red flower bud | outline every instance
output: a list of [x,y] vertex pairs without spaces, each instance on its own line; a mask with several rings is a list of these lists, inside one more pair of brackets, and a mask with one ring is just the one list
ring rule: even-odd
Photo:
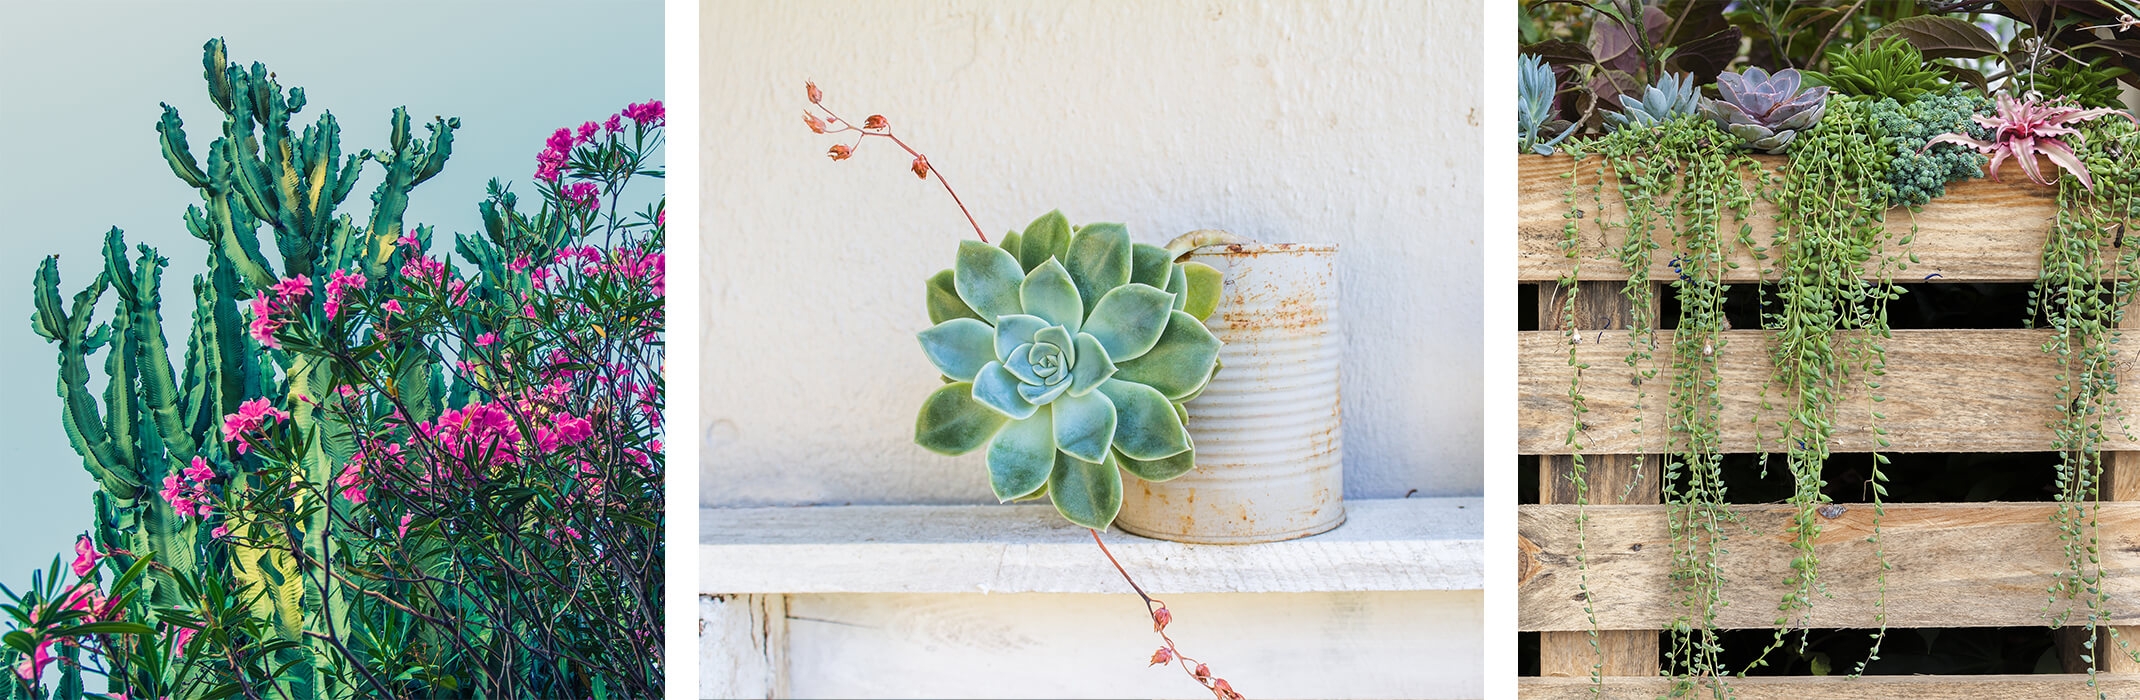
[[848,146],[836,144],[831,147],[828,152],[828,156],[835,161],[845,160],[851,157],[852,151]]
[[929,166],[925,158],[918,155],[912,163],[912,171],[916,174],[918,178],[926,179],[928,174]]
[[810,102],[814,104],[820,103],[822,98],[822,92],[812,81],[806,81],[807,95]]
[[1211,677],[1208,666],[1200,662],[1193,671],[1193,677],[1200,682],[1205,680]]
[[1229,683],[1223,679],[1217,679],[1213,682],[1212,687],[1220,696],[1229,700],[1241,700],[1242,696],[1231,688]]
[[865,119],[864,128],[868,129],[879,130],[884,129],[888,127],[888,121],[881,115],[871,115]]
[[1153,666],[1166,664],[1172,661],[1173,657],[1173,651],[1169,648],[1163,647],[1156,650],[1151,659],[1149,665]]
[[1152,618],[1155,624],[1155,632],[1164,630],[1171,620],[1171,614],[1163,605],[1152,612]]
[[816,134],[824,134],[826,126],[824,122],[806,111],[805,116],[806,125]]

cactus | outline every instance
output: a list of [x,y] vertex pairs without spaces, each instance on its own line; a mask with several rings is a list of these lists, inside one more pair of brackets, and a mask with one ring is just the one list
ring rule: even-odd
[[[57,347],[63,427],[87,470],[96,479],[94,540],[100,549],[118,552],[122,567],[150,551],[169,571],[144,583],[146,597],[157,606],[175,605],[181,599],[174,581],[224,577],[250,587],[255,610],[289,644],[277,652],[277,661],[295,664],[277,677],[278,694],[294,697],[350,697],[356,689],[320,680],[334,671],[323,635],[351,633],[348,590],[309,569],[336,560],[336,542],[325,534],[334,505],[313,503],[304,523],[302,556],[235,545],[210,536],[201,519],[178,514],[152,487],[199,457],[235,491],[258,487],[266,463],[259,454],[241,454],[214,437],[219,422],[249,398],[268,397],[291,412],[289,428],[306,446],[297,478],[326,491],[352,451],[347,428],[314,408],[335,384],[331,369],[317,358],[267,348],[248,334],[238,306],[284,278],[352,268],[381,290],[394,270],[410,191],[439,172],[450,155],[457,119],[434,119],[417,139],[405,108],[392,112],[388,148],[344,156],[335,117],[324,113],[299,133],[290,122],[307,105],[302,88],[284,89],[261,63],[245,69],[228,62],[222,39],[204,45],[203,67],[211,98],[224,115],[221,133],[207,148],[205,164],[195,156],[177,110],[166,104],[156,127],[163,156],[178,179],[197,190],[203,202],[185,211],[184,226],[207,245],[207,272],[192,281],[196,299],[182,367],[172,367],[162,318],[161,273],[167,260],[146,245],[130,256],[118,228],[106,233],[103,270],[68,303],[62,303],[57,259],[45,258],[35,276],[33,329]],[[444,405],[439,360],[418,348],[397,378],[415,420],[433,420]],[[384,169],[369,218],[361,225],[339,210],[368,162]],[[101,402],[89,389],[89,357],[102,351],[107,382]],[[97,324],[92,313],[107,288],[119,298],[111,319]],[[430,231],[418,228],[413,237],[427,243]],[[264,226],[274,247],[261,245]]]
[[1201,391],[1216,370],[1219,341],[1200,322],[1216,309],[1220,273],[1200,263],[1176,263],[1165,248],[1133,244],[1120,224],[1091,224],[1073,231],[1060,212],[1050,212],[1019,234],[1006,235],[999,247],[973,241],[961,242],[955,268],[941,272],[929,281],[928,307],[934,326],[918,335],[923,351],[948,382],[926,399],[917,422],[916,443],[939,453],[957,455],[986,446],[991,488],[1001,501],[1048,496],[1065,519],[1089,528],[1106,529],[1119,510],[1122,496],[1121,470],[1153,482],[1185,474],[1195,463],[1183,405]]

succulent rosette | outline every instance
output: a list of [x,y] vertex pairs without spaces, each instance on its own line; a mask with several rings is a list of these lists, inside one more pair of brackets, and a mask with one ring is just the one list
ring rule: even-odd
[[1804,87],[1801,74],[1795,69],[1784,69],[1771,74],[1758,67],[1749,67],[1742,73],[1725,72],[1718,76],[1717,82],[1720,98],[1702,102],[1705,113],[1723,129],[1741,139],[1749,149],[1780,155],[1800,131],[1813,127],[1824,114],[1830,88],[1826,86]]
[[1122,505],[1122,471],[1149,481],[1165,481],[1187,472],[1195,462],[1183,404],[1200,392],[1216,371],[1220,342],[1202,323],[1216,308],[1221,273],[1200,263],[1177,263],[1165,248],[1131,243],[1123,225],[1098,223],[1073,229],[1060,212],[1052,212],[996,244],[962,241],[954,265],[928,281],[928,309],[934,326],[918,335],[924,353],[948,381],[926,399],[917,420],[916,443],[939,454],[960,455],[985,447],[992,491],[1002,502],[1047,496],[1068,521],[1099,530],[1109,526]]

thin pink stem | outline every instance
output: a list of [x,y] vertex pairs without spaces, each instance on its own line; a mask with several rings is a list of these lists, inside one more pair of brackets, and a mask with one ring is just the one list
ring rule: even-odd
[[[935,174],[938,182],[943,186],[972,226],[981,242],[987,243],[989,240],[971,213],[952,187],[930,160],[924,155],[892,134],[887,129],[873,131],[856,125],[838,116],[828,108],[820,104],[813,104],[816,108],[823,112],[832,122],[844,125],[837,129],[826,129],[828,134],[852,131],[860,133],[861,137],[877,136],[889,139],[915,158],[922,160],[929,173]],[[853,148],[858,149],[863,138],[858,138]]]

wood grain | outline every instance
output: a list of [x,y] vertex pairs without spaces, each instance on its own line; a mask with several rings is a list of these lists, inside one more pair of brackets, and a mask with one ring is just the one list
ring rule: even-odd
[[[2047,674],[2039,675],[1919,676],[1871,676],[1854,679],[1834,677],[1759,677],[1730,680],[1736,700],[1888,700],[1896,697],[1917,700],[1986,700],[2010,698],[2065,698],[2093,700],[2099,688],[2108,698],[2140,698],[2140,675],[2126,674],[2097,676],[2098,688],[2090,688],[2086,674]],[[1651,700],[1671,691],[1672,680],[1662,678],[1608,678],[1603,693],[1595,695],[1588,679],[1524,678],[1519,681],[1519,696],[1525,700]]]
[[[1888,373],[1883,382],[1882,427],[1890,432],[1893,452],[2019,452],[2048,450],[2053,436],[2046,425],[2055,419],[2057,361],[2040,349],[2051,330],[2003,329],[1999,330],[1898,330],[1886,344]],[[1589,364],[1582,386],[1588,409],[1583,444],[1588,454],[1630,454],[1662,451],[1669,403],[1671,332],[1658,332],[1658,375],[1643,401],[1643,435],[1633,433],[1637,390],[1634,371],[1624,363],[1629,347],[1627,332],[1584,330],[1577,344],[1577,361]],[[1566,336],[1556,330],[1518,333],[1519,454],[1566,454],[1570,417],[1567,400],[1571,377]],[[1761,410],[1762,392],[1773,373],[1767,346],[1773,334],[1763,331],[1726,331],[1719,353],[1719,387],[1725,419],[1719,428],[1725,452],[1781,451],[1776,439],[1781,412]],[[1869,404],[1854,383],[1840,401],[1831,448],[1838,452],[1867,451],[1877,447],[1869,421]],[[2140,445],[2114,429],[2102,449],[2135,450]],[[2118,349],[2121,368],[2140,362],[2140,347],[2128,342]],[[1769,388],[1771,403],[1784,405],[1778,389]],[[1756,441],[1757,425],[1767,439]]]
[[[1890,210],[1886,226],[1896,241],[1909,234],[1914,220],[1918,234],[1906,250],[1920,259],[1896,278],[1915,280],[1937,273],[1941,282],[1978,281],[2034,281],[2041,267],[2040,255],[2051,220],[2057,212],[2056,190],[2013,177],[2001,183],[1979,178],[1951,185],[1946,195],[1914,214],[1905,209]],[[1570,269],[1570,262],[1561,247],[1570,206],[1565,200],[1573,182],[1578,194],[1578,257],[1581,280],[1627,279],[1628,275],[1610,252],[1625,240],[1622,230],[1602,231],[1598,222],[1622,221],[1626,211],[1610,182],[1602,190],[1602,217],[1590,193],[1597,180],[1595,160],[1580,165],[1580,182],[1566,176],[1578,167],[1571,156],[1558,155],[1549,157],[1519,156],[1518,209],[1518,280],[1526,283],[1556,280]],[[1726,282],[1758,281],[1762,266],[1744,246],[1731,244],[1726,259],[1739,265],[1725,275]],[[1759,245],[1768,246],[1774,236],[1776,208],[1765,202],[1757,202],[1752,215],[1753,238]],[[1675,276],[1664,254],[1649,269],[1649,279],[1668,280]],[[1756,156],[1756,160],[1772,171],[1785,163],[1783,156]],[[1726,218],[1727,232],[1735,237],[1737,225]]]
[[784,698],[789,696],[788,676],[787,598],[779,595],[716,595],[699,597],[699,629],[700,645],[699,695],[703,698]]
[[[2048,503],[1888,504],[1880,529],[1889,564],[1886,614],[1891,628],[2046,625],[2047,588],[2066,560],[2051,519],[2057,505]],[[1668,628],[1680,613],[1680,597],[1671,586],[1672,556],[1666,506],[1591,506],[1587,528],[1588,577],[1600,630],[1653,630]],[[1519,568],[1519,628],[1525,631],[1576,631],[1590,629],[1575,581],[1576,507],[1559,505],[1525,505],[1518,508]],[[1773,628],[1795,550],[1784,527],[1795,510],[1788,506],[1733,506],[1744,523],[1727,529],[1727,552],[1719,563],[1729,576],[1719,628]],[[1831,598],[1816,599],[1808,623],[1815,628],[1861,628],[1873,626],[1878,569],[1870,543],[1873,508],[1866,504],[1839,504],[1839,517],[1824,518],[1816,549],[1821,562],[1820,579]],[[2114,624],[2140,624],[2140,503],[2103,503],[2099,514],[2103,559],[2111,601],[2105,612]]]

